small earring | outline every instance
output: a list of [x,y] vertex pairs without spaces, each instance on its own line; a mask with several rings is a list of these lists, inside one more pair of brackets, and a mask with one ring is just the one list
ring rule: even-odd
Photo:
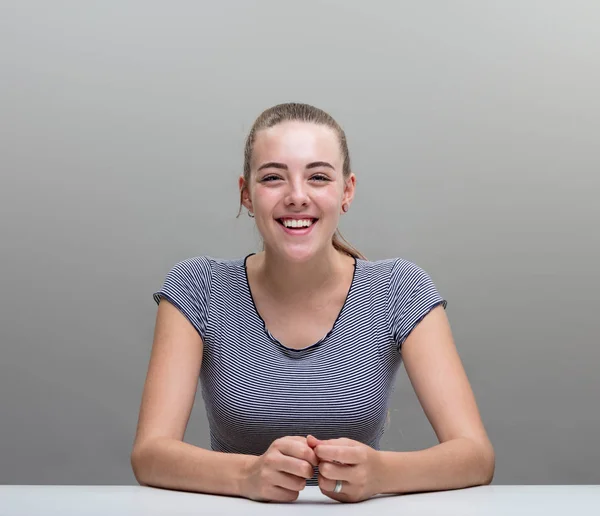
[[349,204],[344,203],[342,207],[343,212],[347,212],[349,208],[348,205]]
[[254,218],[254,214],[252,212],[248,211],[248,215],[250,218]]

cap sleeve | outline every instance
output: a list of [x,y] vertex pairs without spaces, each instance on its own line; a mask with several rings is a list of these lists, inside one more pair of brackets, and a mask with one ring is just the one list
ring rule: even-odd
[[396,260],[391,270],[390,285],[388,303],[388,314],[393,340],[396,345],[396,349],[400,351],[402,345],[411,332],[426,315],[435,307],[441,304],[446,309],[447,301],[441,296],[428,273],[414,263],[400,258]]
[[205,340],[206,323],[211,279],[211,265],[207,257],[200,256],[181,261],[172,267],[165,278],[162,288],[153,294],[153,298],[158,305],[162,297],[177,307],[190,322],[198,332],[203,340]]

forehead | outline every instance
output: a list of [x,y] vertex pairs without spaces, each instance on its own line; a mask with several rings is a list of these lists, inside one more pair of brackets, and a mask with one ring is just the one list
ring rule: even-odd
[[256,135],[253,151],[253,163],[269,161],[288,162],[297,162],[301,164],[312,161],[334,161],[338,162],[342,159],[340,146],[337,134],[334,129],[324,125],[304,122],[291,121],[281,123],[270,128],[259,131]]

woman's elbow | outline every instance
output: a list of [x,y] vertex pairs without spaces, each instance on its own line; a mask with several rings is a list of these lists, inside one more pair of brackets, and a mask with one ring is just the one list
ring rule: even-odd
[[139,447],[134,447],[130,455],[130,464],[135,478],[139,485],[146,487],[149,485],[145,480],[144,472],[145,472],[143,456]]
[[495,452],[492,445],[489,441],[480,445],[481,447],[480,459],[479,462],[481,466],[481,480],[480,485],[488,485],[492,483],[494,477],[495,471]]

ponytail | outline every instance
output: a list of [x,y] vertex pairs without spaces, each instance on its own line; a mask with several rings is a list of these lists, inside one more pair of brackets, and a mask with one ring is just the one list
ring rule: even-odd
[[335,249],[346,254],[358,259],[366,260],[366,257],[355,248],[347,241],[343,237],[338,228],[333,236],[332,243]]

